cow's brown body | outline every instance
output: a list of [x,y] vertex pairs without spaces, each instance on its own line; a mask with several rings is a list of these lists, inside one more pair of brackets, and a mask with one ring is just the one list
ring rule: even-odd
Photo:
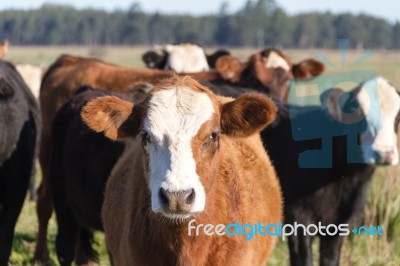
[[[277,236],[257,235],[250,240],[246,240],[246,236],[208,236],[201,232],[195,236],[195,229],[189,237],[188,223],[195,218],[194,225],[204,224],[222,224],[227,225],[236,222],[240,224],[278,224],[282,217],[282,201],[279,183],[271,163],[264,149],[258,133],[275,118],[276,108],[270,99],[256,94],[245,94],[235,100],[217,97],[207,89],[189,78],[173,77],[159,84],[151,91],[148,99],[140,104],[133,104],[111,96],[94,99],[83,108],[82,117],[89,127],[97,132],[102,132],[110,139],[124,141],[128,145],[113,170],[107,183],[102,215],[106,238],[107,248],[111,254],[115,265],[264,265],[277,240]],[[165,120],[166,129],[189,124],[191,128],[197,128],[193,118],[200,115],[191,108],[197,105],[192,101],[201,96],[208,97],[213,110],[209,119],[201,123],[189,142],[185,142],[187,135],[182,131],[177,135],[162,135],[166,138],[159,140],[157,136],[158,118],[152,116],[152,112],[167,103],[169,109],[179,110],[171,120]],[[184,192],[178,188],[186,180],[190,180],[192,175],[198,175],[205,197],[204,208],[195,209],[197,198],[202,197],[199,189],[189,203],[178,203],[180,207],[171,204],[173,198]],[[183,160],[187,160],[185,166],[194,161],[195,169],[190,174],[181,168],[173,158],[189,146],[191,150]],[[173,191],[168,201],[160,193],[164,190]],[[159,166],[169,164],[167,172],[159,171]],[[167,186],[175,178],[183,178],[175,185]],[[145,126],[153,121],[156,128],[152,129]],[[176,177],[168,177],[168,173],[178,171]],[[156,166],[151,162],[158,157]],[[166,182],[167,189],[160,182]],[[164,203],[158,207],[159,200]],[[148,132],[146,138],[143,132]]]
[[[115,265],[265,265],[266,259],[277,241],[277,237],[265,236],[257,236],[247,242],[244,235],[240,237],[222,236],[207,236],[202,233],[198,236],[188,236],[188,221],[181,223],[173,222],[151,212],[149,204],[149,192],[145,181],[140,142],[137,142],[118,162],[107,184],[105,201],[103,207],[103,221],[105,226],[107,247],[113,256]],[[220,156],[221,165],[211,189],[207,195],[208,204],[204,212],[194,217],[197,225],[210,223],[214,225],[238,222],[242,224],[248,223],[255,224],[259,222],[265,225],[269,223],[277,224],[280,220],[282,206],[279,185],[274,171],[257,135],[250,138],[231,140],[226,137],[221,138],[221,147]]]

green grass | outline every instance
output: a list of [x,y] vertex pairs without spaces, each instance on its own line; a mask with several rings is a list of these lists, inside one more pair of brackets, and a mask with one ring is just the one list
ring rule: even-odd
[[[17,224],[14,237],[13,246],[13,251],[11,255],[9,265],[33,265],[33,255],[36,243],[36,239],[38,224],[35,208],[35,203],[31,201],[27,198]],[[50,252],[50,265],[54,266],[58,265],[55,249],[55,240],[57,228],[54,215],[54,213],[48,226],[48,245]],[[96,231],[95,238],[95,242],[94,246],[100,256],[100,265],[110,265],[104,243],[104,234]]]
[[[342,250],[341,265],[347,266],[354,265],[389,266],[400,265],[400,184],[399,167],[379,168],[368,191],[368,201],[364,211],[365,225],[381,225],[385,230],[385,237],[353,237],[346,240]],[[142,67],[140,56],[148,48],[123,46],[119,47],[79,47],[75,46],[49,47],[18,47],[12,46],[6,59],[15,62],[36,64],[47,67],[61,54],[70,54],[97,57],[106,61],[127,66]],[[335,64],[336,68],[327,68],[327,72],[348,71],[364,69],[371,69],[390,80],[394,85],[400,88],[400,51],[373,51],[372,56],[363,63],[356,67],[350,67],[363,52],[353,50],[347,51],[347,59],[343,67],[341,61],[340,52],[336,50],[288,50],[286,51],[294,63],[310,57],[316,58],[316,51],[321,52]],[[35,204],[27,200],[25,204],[17,225],[10,265],[32,265],[31,261],[36,241],[37,227],[37,220],[35,212]],[[269,260],[269,265],[281,266],[290,264],[286,242],[280,241]],[[50,222],[48,238],[52,265],[58,265],[54,249],[56,226],[53,216]],[[96,237],[97,243],[96,247],[101,256],[99,265],[109,265],[107,256],[104,246],[104,235],[97,232]],[[256,49],[232,49],[232,53],[244,60]],[[314,241],[313,246],[314,255],[318,250],[318,241]],[[317,266],[318,257],[314,256],[314,261]]]

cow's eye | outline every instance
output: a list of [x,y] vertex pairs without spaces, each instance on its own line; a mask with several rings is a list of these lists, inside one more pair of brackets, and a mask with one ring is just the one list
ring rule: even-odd
[[150,135],[147,131],[143,130],[140,133],[140,135],[142,139],[143,144],[146,145],[150,143],[151,143],[151,139]]
[[214,142],[218,140],[219,136],[219,132],[212,132],[210,136],[210,140],[214,141]]

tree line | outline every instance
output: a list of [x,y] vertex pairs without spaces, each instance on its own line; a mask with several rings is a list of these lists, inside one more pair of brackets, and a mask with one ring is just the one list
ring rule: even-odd
[[146,45],[186,42],[194,42],[209,46],[213,45],[222,46],[242,46],[257,47],[272,46],[286,48],[336,48],[338,39],[348,39],[350,48],[400,48],[400,22],[392,24],[384,19],[364,14],[355,15],[350,13],[333,14],[329,12],[320,13],[314,12],[289,15],[273,0],[248,0],[241,9],[235,12],[229,12],[229,8],[227,3],[222,4],[214,14],[197,16],[154,13],[145,13],[138,4],[134,3],[126,10],[117,10],[110,12],[94,9],[88,9],[78,10],[70,6],[46,4],[40,8],[32,10],[4,10],[0,12],[0,39],[9,39],[13,44],[28,45]]

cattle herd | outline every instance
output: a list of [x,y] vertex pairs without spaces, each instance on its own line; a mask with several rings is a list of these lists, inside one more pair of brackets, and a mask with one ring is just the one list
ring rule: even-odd
[[[195,224],[279,224],[335,224],[350,223],[358,216],[365,202],[367,187],[377,166],[398,164],[397,132],[400,110],[400,95],[385,78],[379,77],[361,82],[347,94],[335,87],[321,96],[322,106],[299,106],[288,102],[290,83],[296,80],[311,80],[323,73],[324,65],[313,58],[294,63],[280,50],[269,48],[252,54],[245,63],[224,49],[208,55],[198,44],[185,43],[157,47],[143,54],[142,59],[147,68],[129,68],[89,58],[62,55],[46,70],[0,60],[0,266],[8,265],[15,225],[35,172],[35,161],[39,158],[42,177],[37,193],[37,212],[39,224],[34,260],[43,265],[49,264],[49,251],[47,245],[47,225],[54,209],[57,223],[56,252],[60,265],[88,265],[99,260],[93,246],[93,231],[104,231],[111,265],[265,265],[279,237],[258,235],[248,241],[244,235],[188,235],[188,222],[195,218]],[[300,234],[287,237],[291,265],[313,265],[311,245],[313,236]],[[337,235],[317,235],[320,239],[319,259],[321,265],[339,265],[341,247],[345,236]],[[311,121],[315,136],[322,136],[325,129],[336,128],[336,137],[327,142],[323,140],[295,140],[292,128],[301,121]],[[300,153],[323,148],[325,144],[331,147],[331,167],[322,167],[324,156],[310,162],[313,167],[301,167]],[[365,133],[354,136],[356,145],[351,141],[343,108],[367,118],[363,124]],[[370,103],[365,91],[372,83],[376,84],[376,97],[379,107],[380,120],[368,119]],[[7,53],[8,42],[0,44],[0,59]]]

